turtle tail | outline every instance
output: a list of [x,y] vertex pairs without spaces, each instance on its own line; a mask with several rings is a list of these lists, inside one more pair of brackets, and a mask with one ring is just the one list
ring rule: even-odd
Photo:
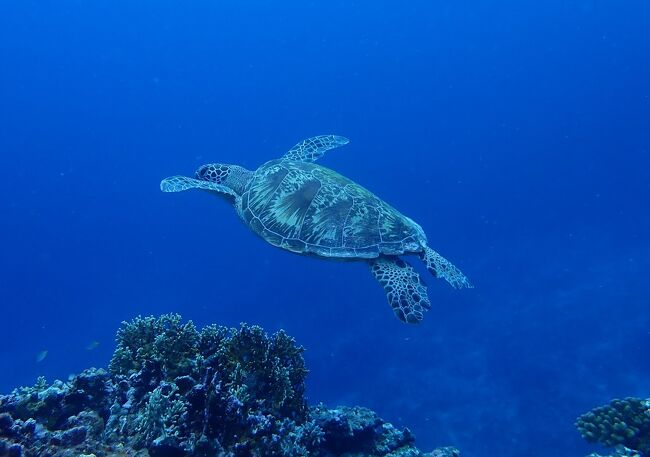
[[454,265],[434,250],[427,246],[425,246],[423,251],[420,255],[430,273],[436,277],[444,279],[453,287],[457,289],[464,288],[473,288],[472,285],[464,274]]

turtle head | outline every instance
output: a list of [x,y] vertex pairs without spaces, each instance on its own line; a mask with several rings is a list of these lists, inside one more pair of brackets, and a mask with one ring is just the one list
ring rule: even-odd
[[234,191],[237,195],[242,195],[246,186],[254,173],[240,166],[227,164],[215,163],[201,165],[195,172],[195,178],[199,180],[207,181],[222,185],[227,187]]

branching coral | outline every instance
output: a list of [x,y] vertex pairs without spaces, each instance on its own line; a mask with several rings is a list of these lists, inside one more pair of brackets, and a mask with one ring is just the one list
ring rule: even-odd
[[162,383],[148,395],[147,400],[136,419],[135,426],[135,432],[141,439],[140,445],[145,445],[149,443],[162,442],[169,439],[176,440],[180,438],[182,433],[183,423],[186,418],[187,410],[185,403],[178,394],[178,389],[175,384]]
[[35,386],[15,390],[12,394],[0,397],[0,456],[6,451],[13,455],[67,457],[71,455],[170,456],[204,457],[213,455],[298,457],[303,456],[362,455],[370,457],[420,457],[424,455],[413,445],[413,437],[408,430],[399,431],[370,411],[362,408],[339,408],[331,411],[322,406],[309,409],[304,398],[305,368],[302,349],[283,330],[269,337],[260,327],[242,324],[237,330],[210,325],[199,332],[191,322],[183,323],[177,314],[158,317],[137,318],[130,322],[124,322],[117,335],[117,348],[110,364],[110,372],[90,369],[66,382],[56,381],[50,385],[41,377]]
[[180,314],[167,314],[157,318],[152,316],[143,318],[139,317],[130,322],[123,322],[116,336],[117,347],[109,365],[110,373],[126,375],[142,369],[145,363],[149,363],[160,369],[164,379],[172,379],[177,376],[189,374],[193,371],[195,359],[198,354],[198,344],[200,336],[192,322],[182,323]]
[[295,344],[294,340],[281,331],[270,337],[259,327],[243,325],[222,341],[222,345],[218,353],[219,371],[224,374],[223,379],[226,388],[232,391],[238,399],[244,403],[252,401],[262,401],[261,405],[265,412],[291,417],[297,419],[303,418],[306,411],[306,404],[303,398],[304,390],[304,380],[307,372],[302,355],[303,349]]
[[[297,346],[292,338],[281,331],[269,337],[260,327],[242,324],[237,330],[211,325],[198,332],[192,322],[182,323],[180,316],[173,314],[159,317],[139,317],[130,322],[124,322],[117,335],[117,348],[110,364],[110,372],[128,382],[132,387],[123,391],[124,405],[115,404],[111,409],[110,425],[132,435],[136,446],[147,446],[164,441],[169,442],[176,429],[174,424],[180,414],[195,436],[218,440],[226,446],[244,446],[250,453],[259,445],[269,446],[288,442],[269,438],[278,433],[284,418],[303,422],[308,411],[304,397],[304,381],[307,372],[302,355],[303,349]],[[175,399],[180,395],[187,396],[184,410]],[[148,394],[145,388],[152,383],[159,383],[158,387]],[[181,447],[191,450],[197,443],[185,442]],[[164,391],[161,386],[173,386]],[[113,441],[120,438],[113,433]]]

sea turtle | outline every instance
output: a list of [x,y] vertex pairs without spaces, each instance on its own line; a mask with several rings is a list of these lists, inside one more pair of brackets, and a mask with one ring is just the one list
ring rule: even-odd
[[406,323],[417,323],[422,320],[424,311],[430,309],[426,286],[414,268],[397,256],[417,253],[433,275],[444,279],[455,288],[471,287],[466,277],[452,264],[428,246],[423,229],[416,223],[361,186],[332,170],[315,163],[328,150],[345,145],[350,140],[337,135],[323,135],[307,139],[297,144],[279,159],[266,162],[253,172],[237,165],[214,163],[203,165],[195,171],[195,177],[173,176],[162,180],[160,187],[163,192],[176,192],[196,188],[224,197],[233,203],[239,216],[251,230],[272,245],[300,254],[339,260],[362,260],[368,263],[372,273],[384,288],[389,302],[398,318]]

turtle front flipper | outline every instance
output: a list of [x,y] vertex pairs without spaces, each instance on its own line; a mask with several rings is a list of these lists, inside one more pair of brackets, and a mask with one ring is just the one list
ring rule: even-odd
[[426,264],[427,268],[435,277],[444,279],[453,287],[457,289],[464,288],[473,288],[467,277],[453,264],[431,248],[426,246],[421,254],[421,258]]
[[370,267],[374,276],[384,288],[389,303],[400,320],[407,323],[418,323],[422,320],[424,311],[431,308],[427,293],[426,285],[412,266],[398,257],[380,257],[369,261]]
[[318,159],[323,156],[326,151],[348,144],[349,140],[345,137],[334,135],[321,135],[304,140],[292,147],[280,160],[284,161],[314,162]]
[[233,190],[228,187],[209,181],[200,180],[183,176],[172,176],[162,180],[160,184],[161,191],[166,192],[179,192],[194,188],[199,189],[216,192],[222,194],[227,194],[237,198],[238,196]]

